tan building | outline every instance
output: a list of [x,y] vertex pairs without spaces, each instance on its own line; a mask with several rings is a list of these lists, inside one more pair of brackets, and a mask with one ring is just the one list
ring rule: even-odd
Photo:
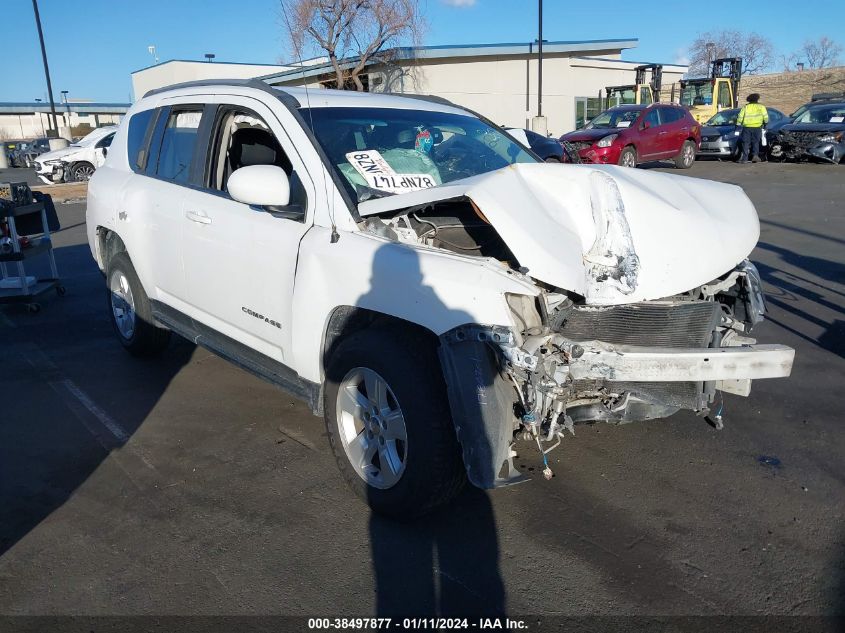
[[169,60],[131,73],[134,97],[136,101],[141,98],[150,90],[178,83],[197,80],[212,79],[247,79],[269,74],[292,70],[292,66],[261,64],[197,61],[185,60]]
[[[496,123],[513,127],[529,127],[533,117],[537,115],[538,54],[535,43],[452,46],[432,46],[394,49],[391,64],[372,64],[365,79],[369,90],[410,94],[436,95],[479,112]],[[600,110],[599,91],[608,86],[634,84],[634,67],[642,63],[621,60],[621,51],[637,47],[637,39],[543,42],[543,115],[547,117],[548,131],[556,136],[576,128]],[[333,82],[334,72],[329,62],[275,73],[261,78],[272,86],[310,85],[317,89]],[[663,84],[668,85],[676,82],[688,71],[685,65],[663,64]],[[356,60],[348,60],[344,66],[349,67]]]
[[[530,127],[532,118],[537,115],[538,52],[536,44],[524,43],[430,46],[393,49],[387,52],[391,63],[372,63],[363,78],[367,89],[376,92],[391,92],[439,96],[479,112],[499,124],[515,127]],[[634,68],[643,62],[622,61],[621,51],[636,48],[637,38],[543,42],[543,113],[547,118],[548,131],[557,136],[582,124],[601,110],[599,92],[608,86],[634,84]],[[334,83],[334,70],[326,58],[315,58],[294,64],[277,66],[271,65],[172,60],[133,72],[132,79],[135,98],[140,99],[148,90],[191,80],[259,77],[273,86],[307,85],[318,89]],[[669,85],[678,81],[687,70],[686,66],[663,64],[663,85]],[[350,68],[357,60],[351,59],[342,62],[345,69]]]
[[[41,138],[47,136],[52,124],[52,118],[49,104],[42,102],[0,102],[0,140]],[[67,103],[55,103],[57,125],[61,128],[70,128],[76,136],[81,136],[98,127],[119,123],[122,115],[126,113],[131,104],[121,103],[71,102]]]

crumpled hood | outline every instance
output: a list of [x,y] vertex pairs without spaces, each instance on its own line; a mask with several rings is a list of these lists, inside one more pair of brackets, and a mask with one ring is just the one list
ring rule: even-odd
[[41,154],[37,158],[37,160],[42,163],[51,160],[63,159],[84,149],[83,147],[75,146],[70,145],[70,146],[63,148],[54,150]]
[[518,164],[493,172],[420,191],[368,201],[358,205],[362,217],[424,203],[463,197],[473,200],[533,279],[583,295],[588,304],[610,305],[662,298],[693,289],[731,270],[750,254],[759,237],[759,221],[753,205],[739,186],[681,176],[613,166]]
[[732,132],[739,128],[733,124],[725,124],[727,125],[711,126],[701,126],[701,137],[721,136]]
[[627,129],[619,127],[621,128],[593,128],[575,131],[565,134],[559,140],[571,142],[592,141],[596,141],[611,134],[618,134]]

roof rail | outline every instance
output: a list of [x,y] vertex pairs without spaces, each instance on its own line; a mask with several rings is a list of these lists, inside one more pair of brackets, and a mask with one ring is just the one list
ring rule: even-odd
[[281,92],[276,90],[263,81],[254,78],[250,79],[227,79],[210,79],[190,81],[174,84],[151,90],[144,94],[144,98],[173,90],[184,88],[215,86],[240,87],[247,87],[257,89],[278,96]]

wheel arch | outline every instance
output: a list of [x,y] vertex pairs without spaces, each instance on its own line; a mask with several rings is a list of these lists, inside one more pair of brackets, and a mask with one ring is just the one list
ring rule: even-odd
[[321,348],[321,361],[320,365],[321,379],[325,380],[325,369],[334,351],[343,339],[356,332],[373,327],[397,329],[402,329],[412,332],[428,341],[435,347],[438,343],[438,336],[431,330],[419,324],[386,313],[363,307],[347,305],[341,305],[336,307],[330,312],[323,330],[323,338]]
[[109,261],[118,253],[127,251],[126,245],[120,235],[111,229],[103,226],[98,226],[96,230],[96,257],[98,265],[103,272],[107,271]]

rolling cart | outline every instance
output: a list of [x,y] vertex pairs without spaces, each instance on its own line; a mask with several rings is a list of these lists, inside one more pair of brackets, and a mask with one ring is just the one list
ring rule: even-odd
[[[51,224],[58,229],[58,224],[50,197],[42,194],[35,197],[25,182],[0,183],[0,261],[0,304],[21,303],[31,312],[38,312],[40,308],[37,298],[47,292],[54,289],[60,297],[66,293],[58,275],[51,238]],[[27,275],[25,262],[39,256],[47,256],[52,275],[46,279]],[[31,246],[22,247],[21,236],[32,236]],[[52,217],[48,217],[48,204],[52,213]]]

